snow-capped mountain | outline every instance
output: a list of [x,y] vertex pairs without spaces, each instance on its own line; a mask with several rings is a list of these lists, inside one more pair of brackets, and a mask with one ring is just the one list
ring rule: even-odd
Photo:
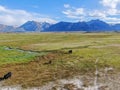
[[98,20],[92,20],[88,22],[78,22],[74,23],[70,22],[72,23],[68,22],[60,22],[56,24],[52,25],[47,29],[44,31],[104,31],[111,30],[111,26],[105,22],[102,21],[97,19]]
[[59,22],[55,24],[51,24],[46,22],[39,22],[33,21],[29,21],[18,27],[9,26],[0,24],[0,32],[62,32],[77,31],[92,32],[102,32],[109,31],[107,32],[112,31],[119,31],[120,33],[120,24],[112,24],[112,25],[98,19],[97,20],[93,20],[86,22],[74,22],[76,23],[70,22]]
[[29,21],[19,27],[21,30],[21,28],[25,30],[23,31],[30,32],[32,31],[33,32],[40,32],[44,30],[50,26],[50,24],[46,22],[41,22],[43,23],[39,22],[33,21]]

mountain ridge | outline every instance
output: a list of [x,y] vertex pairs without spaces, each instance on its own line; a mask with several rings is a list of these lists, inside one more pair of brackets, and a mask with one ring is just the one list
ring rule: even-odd
[[42,22],[41,24],[41,22],[31,21],[27,21],[27,22],[20,26],[19,28],[23,28],[24,30],[36,32],[40,32],[49,27],[50,25],[50,24],[46,22]]
[[84,22],[64,22],[64,21],[53,24],[52,24],[45,22],[44,22],[28,21],[20,26],[17,27],[11,26],[0,24],[0,32],[66,32],[77,31],[92,32],[104,32],[108,31],[106,32],[113,31],[120,31],[120,26],[119,22],[118,24],[109,24],[101,20],[97,19],[96,20],[92,20],[87,22],[83,21]]

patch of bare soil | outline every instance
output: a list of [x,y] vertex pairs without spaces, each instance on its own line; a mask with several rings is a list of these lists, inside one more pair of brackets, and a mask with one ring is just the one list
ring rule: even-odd
[[[120,79],[119,76],[120,74],[113,73],[109,72],[106,76],[103,74],[106,74],[102,72],[100,73],[99,74],[96,84],[94,83],[95,79],[95,77],[91,75],[87,74],[89,75],[85,75],[77,76],[72,78],[64,79],[60,79],[55,81],[51,81],[42,86],[38,87],[40,86],[36,87],[29,87],[24,90],[119,90],[120,86],[120,81],[119,83]],[[22,90],[24,89],[20,86],[1,86],[1,89],[3,90],[7,89],[11,90],[15,89],[13,90]],[[3,83],[5,83],[4,81]]]

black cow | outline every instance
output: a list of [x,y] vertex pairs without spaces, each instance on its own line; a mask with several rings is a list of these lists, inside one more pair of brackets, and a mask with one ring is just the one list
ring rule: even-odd
[[5,74],[3,78],[6,79],[10,78],[12,74],[11,72],[7,72],[9,73]]
[[12,74],[13,73],[9,72],[2,77],[0,77],[0,81],[10,78],[12,75]]
[[69,49],[68,54],[72,54],[72,50],[70,50]]
[[49,62],[43,63],[46,64],[51,64],[52,63],[51,59]]

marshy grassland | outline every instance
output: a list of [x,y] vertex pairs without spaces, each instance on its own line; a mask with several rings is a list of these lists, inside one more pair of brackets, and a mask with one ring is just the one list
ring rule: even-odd
[[[114,71],[109,73],[113,75],[113,76],[118,74],[120,71],[120,33],[1,33],[0,36],[0,76],[2,76],[6,73],[10,71],[12,72],[12,77],[9,79],[4,81],[3,85],[20,85],[23,87],[38,87],[43,85],[49,82],[58,80],[59,79],[70,78],[76,76],[94,76],[94,73],[96,69],[95,64],[96,59],[99,59],[97,63],[97,67],[101,72],[107,67],[112,67]],[[70,49],[74,52],[71,54],[67,53]],[[47,62],[51,61],[51,63]]]

